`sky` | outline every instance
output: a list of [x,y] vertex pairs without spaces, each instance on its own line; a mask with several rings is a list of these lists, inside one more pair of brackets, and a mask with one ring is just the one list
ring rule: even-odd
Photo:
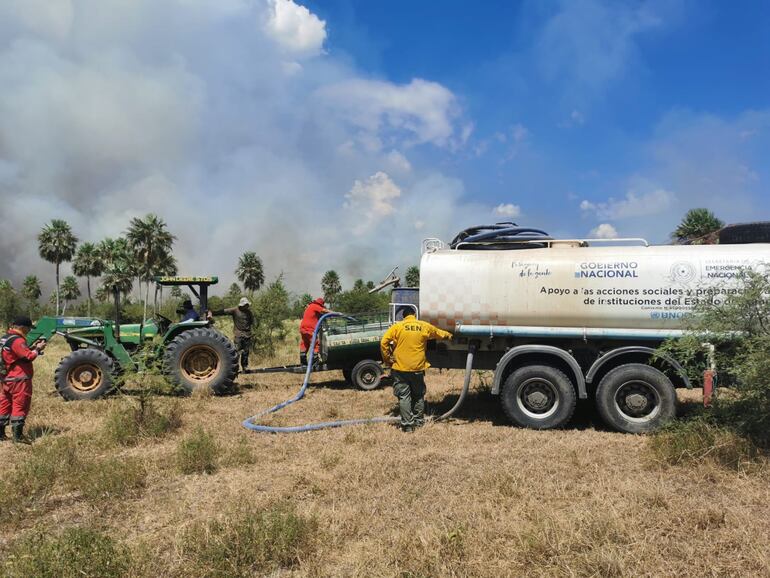
[[419,261],[422,238],[449,239],[465,227],[505,220],[538,227],[560,237],[644,237],[662,244],[688,209],[705,206],[729,223],[770,218],[770,4],[764,1],[614,0],[442,2],[393,0],[3,0],[0,9],[0,214],[7,230],[0,248],[0,276],[17,284],[28,274],[38,274],[50,288],[53,267],[37,257],[36,234],[52,218],[65,218],[83,242],[122,234],[131,218],[152,212],[162,216],[178,239],[174,248],[183,274],[218,274],[227,288],[240,254],[251,249],[262,257],[268,280],[282,273],[287,286],[297,293],[318,291],[323,272],[335,268],[348,288],[356,278],[379,280],[398,264],[401,271]]

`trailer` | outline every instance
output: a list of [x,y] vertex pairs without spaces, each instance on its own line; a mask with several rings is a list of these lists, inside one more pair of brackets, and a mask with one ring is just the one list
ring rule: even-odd
[[[320,348],[318,358],[313,369],[314,372],[341,370],[347,382],[365,391],[377,389],[383,382],[384,374],[381,363],[380,340],[392,322],[389,313],[359,315],[355,320],[343,318],[335,318],[325,322],[320,334]],[[274,373],[284,372],[301,374],[306,372],[308,365],[299,364],[247,369],[243,373],[251,374]]]
[[471,343],[476,349],[474,368],[494,371],[492,394],[499,397],[506,417],[516,425],[538,429],[559,428],[570,421],[578,399],[591,399],[606,423],[619,431],[639,433],[655,430],[676,415],[676,387],[693,387],[681,363],[657,349],[666,340],[684,335],[684,321],[701,299],[724,298],[740,290],[740,272],[749,269],[766,273],[770,258],[770,243],[751,243],[742,237],[740,244],[652,246],[643,239],[554,239],[542,231],[506,223],[465,229],[449,245],[438,239],[424,240],[420,268],[419,317],[456,335],[452,342],[433,343],[428,352],[429,363],[438,368],[462,368]]

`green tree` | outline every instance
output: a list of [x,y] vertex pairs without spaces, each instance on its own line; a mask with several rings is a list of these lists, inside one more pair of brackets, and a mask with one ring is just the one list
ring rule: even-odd
[[275,355],[275,344],[285,338],[286,332],[283,321],[290,316],[289,294],[284,285],[282,275],[280,275],[273,281],[266,288],[254,301],[253,308],[256,326],[254,333],[254,348],[259,354],[270,356]]
[[339,276],[335,270],[329,270],[323,275],[321,282],[321,286],[324,298],[328,303],[330,307],[334,306],[337,296],[341,293],[342,289]]
[[[160,276],[174,276],[178,275],[178,267],[175,257],[169,252],[163,254],[156,265],[155,271],[155,275]],[[154,311],[158,312],[158,304],[159,296],[162,305],[163,299],[163,286],[156,284],[154,294]]]
[[705,208],[696,208],[688,211],[671,236],[678,242],[694,241],[718,230],[724,226],[724,222],[716,217],[711,211]]
[[76,300],[82,295],[76,277],[70,275],[64,278],[61,288],[61,299],[63,302],[63,306],[61,314],[64,315],[68,304]]
[[248,251],[243,253],[239,260],[235,273],[238,278],[249,293],[249,297],[253,299],[254,292],[259,290],[264,283],[264,272],[261,258],[257,256],[255,252]]
[[92,297],[91,288],[91,278],[100,276],[104,270],[104,264],[98,248],[94,243],[86,242],[79,246],[73,262],[73,270],[74,274],[80,277],[86,277],[87,283],[87,316],[91,316]]
[[2,322],[4,327],[8,325],[12,320],[14,316],[18,314],[20,306],[18,297],[10,281],[4,279],[0,279],[0,322]]
[[38,304],[38,301],[42,294],[42,292],[39,279],[34,275],[29,275],[24,279],[21,293],[28,305],[30,317],[34,317],[34,312]]
[[131,248],[126,239],[122,238],[108,238],[99,243],[98,248],[103,260],[104,268],[102,279],[103,293],[108,301],[115,290],[124,296],[131,292],[137,272]]
[[295,319],[301,319],[307,306],[313,299],[312,295],[308,293],[304,293],[299,297],[295,299],[292,305],[291,310],[291,317]]
[[150,284],[155,276],[159,274],[162,263],[167,262],[170,257],[174,241],[176,237],[168,231],[166,222],[155,214],[147,214],[144,219],[133,217],[126,233],[126,238],[137,262],[137,274],[140,280],[145,282],[146,286],[144,300],[144,311],[143,315],[146,319]]
[[723,386],[735,387],[735,395],[719,397],[712,417],[717,423],[747,437],[760,446],[770,449],[770,298],[770,278],[765,274],[746,270],[738,281],[742,284],[737,288],[732,287],[727,295],[717,292],[699,303],[687,321],[688,331],[684,337],[666,344],[663,349],[671,353],[687,367],[691,380],[699,380],[708,361],[703,344],[707,342],[716,345],[716,365],[720,372],[720,381]]
[[419,287],[420,281],[420,272],[418,266],[411,266],[406,270],[405,281],[407,287]]
[[242,294],[241,287],[237,283],[233,282],[230,286],[224,298],[226,306],[229,307],[235,306],[238,302]]
[[70,261],[74,257],[78,239],[73,233],[71,227],[66,221],[58,219],[53,219],[50,224],[44,226],[38,236],[38,248],[40,256],[45,260],[55,265],[56,287],[56,297],[55,302],[57,316],[59,314],[60,296],[60,267],[61,263]]

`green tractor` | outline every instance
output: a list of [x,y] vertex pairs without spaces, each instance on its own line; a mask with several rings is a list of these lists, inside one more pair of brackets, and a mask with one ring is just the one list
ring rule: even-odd
[[56,334],[67,340],[72,352],[62,359],[55,373],[55,386],[60,395],[67,400],[87,400],[99,398],[115,389],[117,376],[129,371],[141,371],[147,368],[160,366],[169,381],[189,393],[199,388],[209,388],[216,393],[221,393],[232,385],[238,374],[238,365],[235,347],[227,337],[213,328],[205,318],[208,308],[208,287],[217,283],[218,277],[156,277],[155,282],[161,286],[187,286],[199,301],[198,311],[202,321],[175,322],[157,313],[152,318],[137,324],[119,324],[119,298],[115,294],[115,320],[68,317],[42,317],[26,338],[30,344],[39,339],[49,340]]

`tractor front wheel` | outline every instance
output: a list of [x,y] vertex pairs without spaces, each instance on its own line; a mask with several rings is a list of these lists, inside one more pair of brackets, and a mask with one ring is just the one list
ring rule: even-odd
[[236,349],[227,337],[212,328],[196,328],[183,332],[173,339],[166,349],[164,359],[164,371],[171,381],[189,393],[199,388],[208,387],[215,393],[222,393],[233,384],[238,372],[238,363]]
[[111,358],[100,350],[91,348],[76,350],[62,359],[55,372],[54,378],[57,391],[65,400],[91,400],[106,396],[113,388],[113,382],[114,366]]

